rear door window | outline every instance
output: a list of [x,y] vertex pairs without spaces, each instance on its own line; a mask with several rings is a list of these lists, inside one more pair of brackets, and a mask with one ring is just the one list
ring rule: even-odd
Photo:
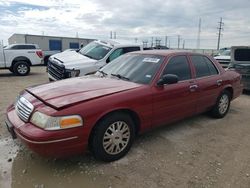
[[215,66],[207,57],[199,55],[193,55],[191,56],[192,64],[194,65],[196,73],[196,78],[197,78],[208,76],[218,74],[218,71]]
[[17,49],[21,50],[26,49],[36,49],[35,45],[16,45],[11,48],[12,49]]

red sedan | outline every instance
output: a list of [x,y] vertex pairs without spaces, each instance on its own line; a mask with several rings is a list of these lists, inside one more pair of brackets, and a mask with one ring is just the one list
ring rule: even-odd
[[25,89],[20,95],[15,103],[8,107],[6,115],[6,124],[13,137],[18,137],[34,151],[44,156],[63,157],[84,152],[88,147],[96,158],[105,161],[112,161],[123,157],[129,150],[136,135],[157,126],[165,125],[178,120],[208,111],[215,117],[220,118],[224,117],[228,112],[231,100],[239,96],[242,91],[241,76],[233,71],[226,71],[211,57],[196,53],[160,50],[156,51],[135,52],[120,57],[110,63],[95,74],[91,76],[69,79]]

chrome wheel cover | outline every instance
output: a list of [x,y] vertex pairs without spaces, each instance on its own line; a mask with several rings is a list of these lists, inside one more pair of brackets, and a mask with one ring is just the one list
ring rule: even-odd
[[109,154],[114,155],[118,154],[124,150],[128,144],[131,136],[129,127],[127,123],[123,121],[117,121],[113,123],[107,128],[107,129],[104,134],[103,141],[103,147],[106,153],[107,152]]
[[219,112],[220,114],[224,114],[227,110],[229,105],[229,99],[228,95],[224,94],[225,95],[222,95],[219,101]]
[[26,74],[28,70],[28,67],[26,65],[22,64],[18,65],[17,69],[18,73],[22,74]]

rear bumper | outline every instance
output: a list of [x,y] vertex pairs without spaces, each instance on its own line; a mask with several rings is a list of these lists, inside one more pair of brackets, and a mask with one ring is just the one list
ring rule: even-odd
[[6,122],[8,129],[11,134],[13,138],[18,138],[33,151],[43,156],[50,157],[58,157],[62,158],[77,154],[84,153],[88,146],[88,137],[83,138],[83,134],[80,133],[84,130],[78,128],[65,130],[51,131],[47,131],[39,128],[30,123],[24,123],[16,114],[14,109],[9,109],[6,115]]

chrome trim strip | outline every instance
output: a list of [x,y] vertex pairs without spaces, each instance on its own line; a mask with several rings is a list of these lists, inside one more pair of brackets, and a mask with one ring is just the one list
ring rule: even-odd
[[14,130],[16,134],[20,137],[22,137],[20,138],[30,143],[37,144],[45,144],[54,143],[66,141],[76,139],[79,137],[75,136],[62,139],[47,141],[32,141],[28,139],[25,138],[21,135],[15,130]]

